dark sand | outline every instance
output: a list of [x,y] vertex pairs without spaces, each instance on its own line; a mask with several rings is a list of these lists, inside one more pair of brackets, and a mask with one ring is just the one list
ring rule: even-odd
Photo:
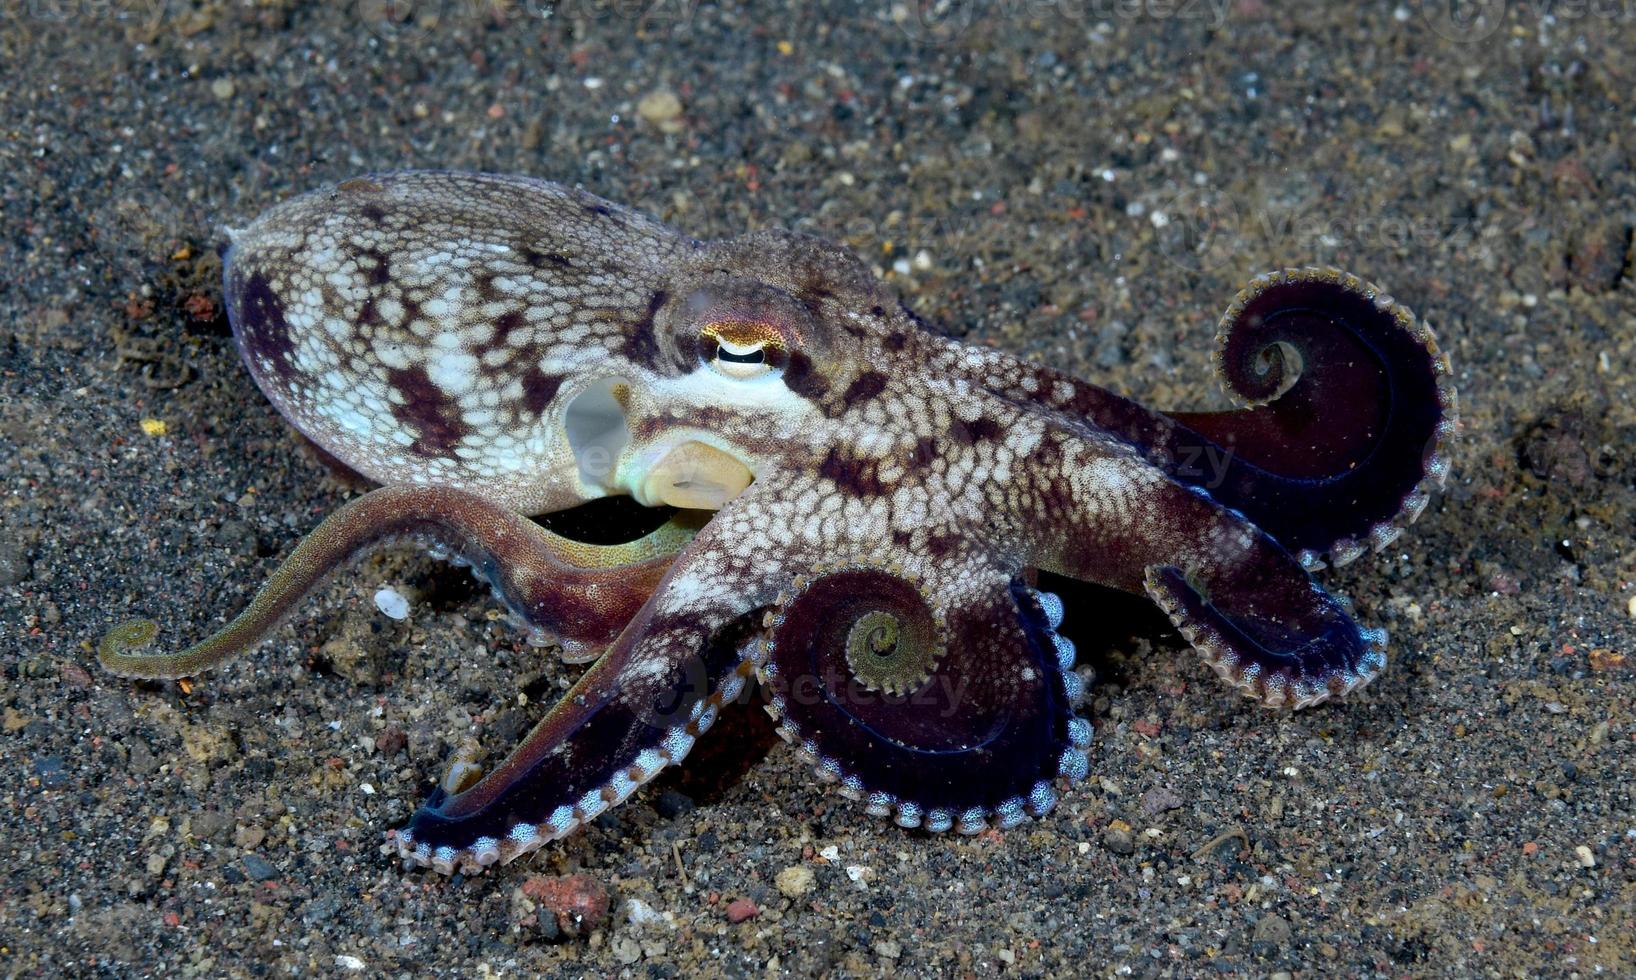
[[[928,19],[873,2],[745,11],[685,0],[572,0],[547,19],[537,3],[411,2],[412,20],[382,23],[378,3],[20,0],[0,15],[0,160],[4,215],[0,284],[0,975],[186,975],[867,974],[1627,975],[1636,970],[1635,619],[1636,286],[1630,245],[1636,216],[1636,7],[1511,1],[1491,31],[1428,20],[1418,7],[1171,3],[953,2]],[[820,786],[749,708],[675,772],[578,835],[500,872],[453,880],[403,868],[383,848],[469,733],[502,752],[576,670],[524,646],[466,575],[404,552],[372,560],[332,584],[256,655],[180,688],[115,680],[98,671],[91,644],[108,625],[136,614],[158,617],[168,643],[201,636],[234,612],[303,533],[346,498],[249,383],[220,312],[215,230],[326,180],[403,166],[487,169],[573,181],[706,237],[786,224],[846,240],[949,329],[1074,371],[1163,407],[1222,403],[1207,372],[1214,316],[1250,274],[1289,263],[1334,262],[1379,281],[1432,322],[1454,358],[1466,421],[1449,490],[1398,545],[1325,580],[1392,635],[1390,670],[1359,698],[1298,715],[1265,713],[1227,692],[1145,606],[1076,595],[1068,626],[1096,670],[1094,774],[1044,821],[972,839],[901,832]],[[610,901],[607,917],[583,925],[551,914],[555,876],[576,873]],[[418,597],[407,625],[377,614],[370,596],[388,582]],[[657,88],[676,94],[679,116],[650,101]]]

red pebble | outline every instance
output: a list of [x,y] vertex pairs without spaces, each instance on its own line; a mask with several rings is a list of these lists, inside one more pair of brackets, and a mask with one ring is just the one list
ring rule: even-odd
[[563,931],[572,935],[598,928],[606,921],[610,906],[609,892],[601,883],[589,875],[576,874],[560,876],[533,875],[526,879],[521,886],[524,894],[539,904],[543,910],[554,914]]
[[760,910],[749,898],[739,898],[728,904],[727,911],[727,916],[730,922],[737,924],[757,916]]

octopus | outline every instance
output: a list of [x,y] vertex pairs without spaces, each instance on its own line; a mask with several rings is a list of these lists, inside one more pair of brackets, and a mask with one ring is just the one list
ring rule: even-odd
[[[1255,277],[1220,318],[1216,371],[1237,408],[1207,412],[1159,412],[1052,368],[949,337],[924,322],[846,248],[775,229],[707,242],[577,189],[525,177],[405,171],[353,178],[279,204],[231,236],[224,260],[225,302],[241,356],[262,392],[302,435],[378,486],[345,504],[303,539],[242,613],[218,632],[179,653],[148,650],[158,627],[143,619],[112,628],[97,651],[107,670],[132,678],[189,678],[259,644],[331,573],[375,546],[408,540],[477,574],[534,639],[590,666],[503,761],[486,771],[473,752],[458,750],[436,788],[394,838],[406,865],[469,873],[511,861],[590,822],[677,762],[754,681],[781,734],[846,796],[905,828],[973,833],[1042,816],[1088,769],[1092,735],[1063,600],[1036,587],[1040,571],[1150,597],[1201,659],[1228,684],[1265,705],[1304,709],[1362,688],[1385,667],[1386,632],[1362,626],[1313,574],[1391,544],[1445,482],[1457,408],[1449,361],[1424,323],[1374,284],[1331,268],[1294,268]],[[597,542],[559,532],[548,517],[619,498],[648,521],[622,541]]]

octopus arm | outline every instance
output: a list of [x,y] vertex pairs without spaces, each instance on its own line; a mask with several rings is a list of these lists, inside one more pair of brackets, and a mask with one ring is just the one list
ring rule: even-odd
[[405,538],[424,544],[436,554],[470,566],[527,625],[572,650],[605,647],[649,596],[676,552],[691,538],[692,530],[675,520],[631,544],[590,546],[552,533],[529,520],[466,491],[437,487],[385,487],[351,501],[313,530],[267,581],[247,608],[219,632],[178,653],[154,653],[142,649],[157,635],[157,626],[150,620],[134,620],[113,628],[102,640],[97,654],[105,667],[119,676],[154,679],[194,676],[260,644],[325,578],[375,546]]
[[1263,275],[1241,291],[1223,317],[1215,362],[1227,392],[1249,404],[1239,411],[1169,414],[1180,426],[1171,444],[1186,448],[1189,434],[1199,435],[1226,454],[1200,460],[1190,449],[1188,482],[1203,487],[1224,504],[1244,513],[1313,568],[1326,556],[1337,565],[1389,544],[1425,507],[1431,490],[1443,487],[1448,471],[1444,445],[1456,430],[1457,400],[1448,359],[1439,351],[1431,331],[1408,310],[1371,284],[1334,270],[1304,269]]
[[1054,631],[1062,616],[1061,603],[1000,570],[967,574],[931,588],[895,568],[868,564],[836,565],[800,579],[768,617],[768,633],[752,654],[782,737],[798,748],[819,773],[876,815],[890,817],[901,826],[977,833],[992,823],[1007,829],[1030,815],[1041,816],[1055,804],[1057,783],[1084,777],[1092,728],[1073,713],[1084,689],[1074,670],[1074,646]]
[[1372,284],[1333,269],[1295,269],[1261,275],[1240,292],[1221,319],[1215,364],[1225,389],[1246,407],[1230,411],[1159,413],[1129,399],[1045,369],[1031,369],[1037,389],[1058,394],[1046,412],[1080,433],[1105,433],[1136,448],[1174,480],[1203,490],[1225,506],[1243,514],[1285,546],[1309,569],[1345,564],[1368,550],[1385,547],[1417,518],[1449,473],[1445,447],[1457,428],[1457,399],[1450,363],[1423,322]]
[[748,616],[772,602],[783,567],[774,554],[756,554],[748,534],[783,520],[778,482],[770,478],[728,503],[680,555],[610,648],[498,766],[486,774],[467,758],[457,756],[442,783],[398,835],[399,852],[409,861],[447,873],[507,862],[569,833],[619,803],[668,765],[680,762],[721,710],[742,692],[753,667],[739,655],[749,637]]
[[1195,650],[1227,683],[1270,706],[1306,707],[1349,692],[1371,681],[1385,667],[1385,632],[1360,627],[1349,615],[1347,604],[1319,587],[1297,558],[1243,514],[1226,507],[1201,490],[1173,480],[1148,463],[1089,445],[1065,450],[1071,469],[1063,499],[1053,503],[1052,511],[1063,516],[1057,553],[1041,564],[1047,569],[1133,592],[1145,591],[1163,610]]

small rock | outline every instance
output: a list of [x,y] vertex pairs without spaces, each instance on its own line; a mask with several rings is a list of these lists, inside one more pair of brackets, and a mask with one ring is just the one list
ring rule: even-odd
[[29,577],[31,566],[26,554],[26,550],[20,542],[0,539],[0,589],[19,584]]
[[1290,940],[1292,932],[1289,923],[1284,919],[1276,915],[1264,915],[1256,922],[1252,934],[1252,940],[1256,942],[1264,942],[1276,945],[1283,945]]
[[675,132],[681,128],[679,117],[682,113],[682,105],[676,94],[668,89],[661,88],[652,91],[642,97],[637,104],[638,115],[646,121],[657,126],[664,132]]
[[68,779],[64,769],[64,760],[58,756],[45,756],[34,760],[32,767],[33,775],[39,780],[41,787],[52,788],[62,785]]
[[151,749],[141,737],[134,735],[129,735],[124,740],[129,753],[129,767],[132,772],[139,775],[149,775],[157,770],[159,763]]
[[1584,845],[1575,846],[1574,852],[1578,863],[1582,868],[1589,869],[1595,867],[1596,863],[1596,859],[1594,854],[1588,846]]
[[1104,832],[1102,840],[1103,846],[1111,852],[1122,855],[1132,855],[1135,849],[1133,836],[1128,829],[1110,827]]
[[376,608],[384,615],[391,619],[400,621],[408,618],[410,611],[409,599],[396,589],[390,586],[386,586],[377,590],[373,597]]
[[191,824],[192,833],[197,839],[211,841],[225,841],[233,826],[233,821],[228,814],[220,810],[204,810],[194,817]]
[[267,881],[279,877],[279,872],[277,868],[265,859],[255,854],[247,854],[241,859],[241,863],[247,876],[254,881]]
[[552,915],[563,932],[575,936],[586,934],[602,925],[607,918],[610,906],[610,898],[606,887],[590,875],[575,874],[556,876],[534,875],[525,880],[522,886],[523,893],[540,905],[542,912]]
[[63,684],[70,687],[82,689],[90,686],[91,678],[88,672],[76,663],[68,662],[60,665],[59,673]]
[[789,898],[797,898],[811,891],[815,883],[815,875],[812,869],[805,865],[793,865],[785,868],[776,875],[775,883],[779,892]]
[[391,725],[382,730],[376,737],[375,744],[377,751],[386,758],[393,758],[407,746],[407,736],[401,727],[395,725]]
[[211,82],[210,87],[213,95],[222,100],[232,99],[236,92],[236,86],[232,79],[226,78],[217,78]]
[[629,966],[634,964],[640,959],[642,954],[640,946],[629,937],[620,937],[611,944],[611,950],[616,958],[621,964]]
[[631,925],[639,929],[657,928],[669,924],[665,915],[642,900],[637,898],[629,898],[626,907],[627,918]]
[[252,850],[260,845],[265,840],[266,834],[261,827],[254,825],[239,826],[234,835],[234,844],[243,850]]
[[726,912],[728,920],[733,924],[741,923],[757,916],[760,910],[753,901],[747,898],[739,898],[728,904]]
[[32,718],[19,712],[15,708],[6,707],[0,715],[0,728],[7,734],[14,734],[28,726]]
[[883,940],[875,943],[873,948],[877,955],[885,959],[896,960],[900,957],[902,952],[900,944],[896,942],[888,940]]
[[1154,815],[1179,808],[1185,803],[1180,796],[1168,786],[1157,786],[1145,792],[1141,798],[1141,807],[1145,814]]
[[682,793],[672,790],[666,790],[660,794],[655,803],[655,808],[659,815],[666,819],[674,819],[686,814],[694,809],[696,805],[692,798]]

